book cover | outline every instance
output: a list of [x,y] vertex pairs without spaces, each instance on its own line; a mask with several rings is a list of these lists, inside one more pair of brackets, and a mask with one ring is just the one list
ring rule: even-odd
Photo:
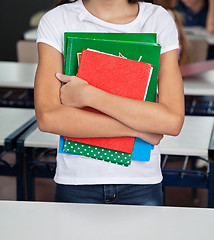
[[[109,93],[128,98],[140,100],[144,100],[146,95],[152,72],[152,65],[147,63],[132,60],[104,53],[91,50],[83,50],[77,76],[87,81],[91,85]],[[123,152],[132,153],[135,137],[125,137],[103,138],[71,138],[65,137],[66,139],[92,145],[110,149]],[[84,109],[90,111],[90,108],[86,108]]]

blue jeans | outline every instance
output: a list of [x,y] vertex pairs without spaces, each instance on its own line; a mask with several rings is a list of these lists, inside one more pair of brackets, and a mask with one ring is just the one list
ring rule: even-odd
[[106,204],[117,204],[134,205],[163,206],[163,199],[162,184],[160,183],[158,184],[150,184],[146,185],[136,184],[116,184],[110,185],[112,184],[96,185],[68,185],[56,184],[56,190],[55,201],[58,202],[83,203]]

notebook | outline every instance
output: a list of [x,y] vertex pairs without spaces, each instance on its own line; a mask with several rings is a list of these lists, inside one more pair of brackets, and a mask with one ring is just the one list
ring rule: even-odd
[[67,52],[65,62],[65,66],[64,70],[66,75],[76,75],[78,70],[78,55],[85,49],[93,49],[102,52],[108,53],[117,56],[122,56],[125,58],[133,60],[153,64],[153,70],[146,98],[146,101],[152,101],[152,102],[156,101],[156,94],[158,74],[159,68],[160,50],[161,48],[159,44],[153,43],[137,42],[113,40],[96,39],[78,38],[67,38],[67,45],[66,50]]
[[[157,34],[153,33],[112,33],[84,32],[65,32],[64,35],[64,59],[66,59],[67,52],[67,48],[69,47],[68,39],[77,38],[95,39],[98,40],[98,39],[103,40],[107,40],[135,42],[139,42],[156,43],[157,39]],[[65,69],[66,67],[67,62],[65,60]]]
[[[109,93],[129,98],[140,100],[144,100],[146,95],[152,72],[152,65],[147,63],[141,62],[136,61],[104,53],[91,50],[83,50],[77,76],[87,81],[91,85]],[[66,139],[96,146],[129,153],[132,153],[135,137],[125,137],[103,138],[70,138],[66,137]],[[91,111],[91,108],[83,108],[86,110]]]

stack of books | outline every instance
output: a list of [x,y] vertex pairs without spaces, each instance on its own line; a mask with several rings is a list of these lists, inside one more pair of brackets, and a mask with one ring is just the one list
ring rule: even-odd
[[[110,93],[129,98],[145,101],[156,101],[156,94],[158,74],[160,54],[160,45],[156,43],[156,34],[134,33],[65,33],[65,49],[64,53],[65,67],[65,75],[76,75],[85,80],[91,85]],[[96,138],[73,138],[60,136],[59,152],[69,154],[77,154],[126,166],[130,165],[132,160],[143,161],[149,161],[151,152],[153,145],[147,143],[141,139],[132,137]],[[90,111],[96,111],[95,109],[83,108],[83,110]]]

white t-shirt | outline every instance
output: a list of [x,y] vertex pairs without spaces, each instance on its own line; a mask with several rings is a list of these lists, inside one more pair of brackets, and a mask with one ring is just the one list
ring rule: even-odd
[[[37,43],[42,42],[47,44],[55,48],[63,54],[64,52],[64,32],[106,32],[129,33],[133,32],[140,33],[157,33],[158,38],[158,42],[161,46],[161,54],[174,49],[178,49],[179,46],[177,30],[174,21],[167,11],[161,7],[149,3],[139,2],[139,12],[137,17],[131,22],[127,24],[112,24],[99,19],[91,14],[83,5],[82,0],[78,0],[77,2],[65,4],[59,6],[51,10],[44,15],[41,20],[38,29]],[[162,178],[160,163],[160,155],[159,146],[155,146],[151,154],[150,162],[133,161],[129,167],[126,167],[87,157],[67,154],[57,154],[57,167],[54,179],[57,183],[64,184],[153,184],[161,182]]]

